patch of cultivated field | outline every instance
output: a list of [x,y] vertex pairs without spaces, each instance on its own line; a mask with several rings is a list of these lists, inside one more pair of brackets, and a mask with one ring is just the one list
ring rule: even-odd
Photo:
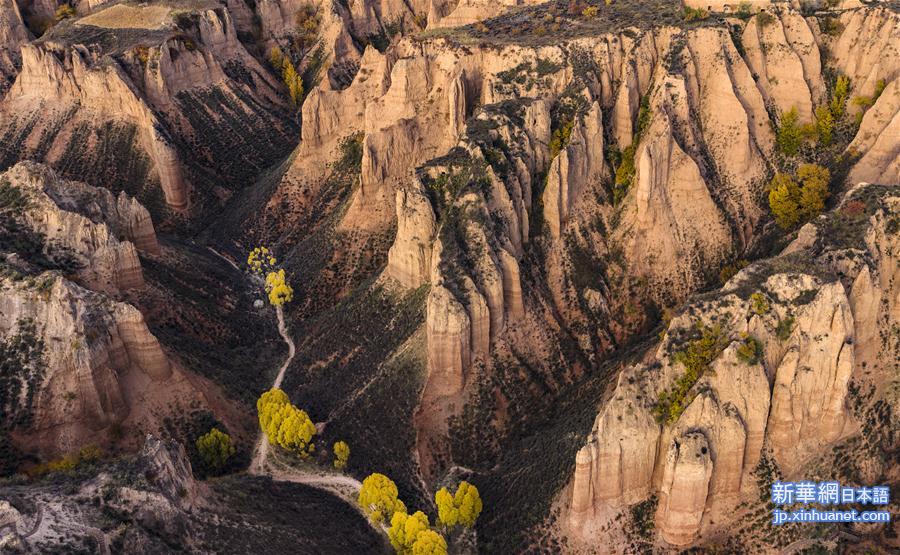
[[131,6],[123,4],[118,4],[80,19],[76,24],[113,29],[158,29],[162,27],[168,22],[171,8],[164,5],[140,6]]

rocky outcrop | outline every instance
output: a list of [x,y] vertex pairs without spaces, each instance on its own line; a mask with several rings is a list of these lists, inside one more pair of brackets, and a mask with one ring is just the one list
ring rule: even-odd
[[195,480],[191,465],[184,448],[180,443],[173,441],[164,441],[149,434],[146,439],[138,459],[144,470],[144,475],[150,483],[179,508],[188,510],[198,505],[200,494],[200,486]]
[[558,239],[568,219],[570,212],[581,197],[583,188],[607,178],[609,173],[604,157],[602,113],[599,103],[595,102],[588,113],[574,124],[569,143],[552,162],[548,171],[547,181],[543,195],[544,217],[553,238]]
[[435,219],[431,205],[423,193],[418,183],[416,187],[398,190],[395,202],[397,213],[397,236],[388,254],[388,263],[385,274],[399,281],[404,287],[415,288],[428,282],[431,269],[431,253],[435,232]]
[[17,2],[13,0],[3,0],[0,4],[0,99],[12,83],[17,72],[21,61],[20,47],[28,41],[29,34],[24,24]]
[[[615,391],[598,417],[586,444],[577,453],[568,523],[577,535],[594,530],[621,509],[658,493],[656,523],[663,539],[673,545],[686,545],[718,527],[727,526],[739,502],[758,495],[752,478],[766,443],[782,472],[789,473],[853,429],[848,404],[849,381],[864,368],[876,372],[889,358],[873,354],[881,349],[897,349],[884,343],[885,331],[896,325],[898,314],[894,305],[875,306],[883,299],[896,297],[894,254],[884,257],[899,241],[884,234],[886,221],[897,217],[898,201],[896,189],[862,185],[848,193],[837,213],[825,215],[806,227],[780,257],[751,265],[727,283],[717,294],[692,303],[670,323],[661,343],[653,355],[621,372]],[[825,232],[850,204],[859,208],[860,198],[868,199],[867,212],[858,216],[864,228],[848,237]],[[673,401],[673,387],[686,371],[686,360],[696,365],[700,359],[709,361],[700,365],[699,378]],[[705,339],[706,356],[698,350],[698,333]]]
[[776,8],[765,11],[771,16],[764,19],[759,17],[751,18],[743,32],[742,40],[746,53],[746,58],[751,69],[758,78],[757,82],[767,101],[781,111],[787,111],[795,107],[803,123],[813,121],[813,109],[824,100],[825,89],[818,46],[807,21],[793,9]]
[[677,545],[687,544],[695,538],[703,515],[713,470],[713,464],[706,437],[702,432],[691,431],[672,441],[667,451],[660,490],[660,502],[657,516],[662,537],[668,542]]
[[[28,129],[19,128],[12,119],[13,125],[7,129],[8,133],[22,132],[21,140],[39,152],[45,153],[44,161],[66,171],[64,156],[71,148],[60,139],[72,134],[82,116],[81,126],[93,124],[97,120],[110,122],[121,121],[130,129],[135,142],[121,145],[125,149],[138,148],[157,169],[156,176],[169,205],[177,209],[186,208],[188,192],[178,156],[170,139],[164,133],[158,119],[136,93],[123,70],[115,65],[95,66],[90,53],[82,47],[70,49],[27,45],[22,48],[22,69],[0,110],[7,114],[17,113],[20,119],[28,113],[42,124]],[[56,114],[56,118],[40,118],[35,112],[38,105]],[[90,106],[83,115],[72,108],[79,105]],[[94,145],[78,145],[78,148],[88,148]],[[68,134],[59,124],[69,128]],[[79,177],[88,177],[86,172]]]
[[30,430],[35,441],[32,446],[54,452],[67,452],[84,444],[86,438],[125,420],[132,408],[139,411],[144,407],[134,406],[135,394],[127,388],[137,386],[152,389],[148,384],[172,384],[172,368],[160,345],[148,329],[140,312],[131,305],[112,301],[99,294],[90,292],[56,275],[45,273],[35,278],[34,282],[13,282],[7,278],[0,287],[0,336],[8,338],[18,334],[32,334],[42,347],[33,365],[41,369],[36,380],[25,385],[25,398],[34,399]]
[[[767,214],[760,200],[776,160],[773,118],[796,105],[805,122],[827,98],[820,44],[832,40],[793,7],[779,6],[732,29],[712,22],[697,26],[647,27],[629,32],[612,31],[554,42],[502,40],[492,43],[489,31],[473,41],[455,41],[472,30],[401,39],[384,54],[368,49],[352,83],[340,90],[324,85],[313,91],[304,106],[303,138],[297,157],[269,205],[270,222],[300,212],[316,198],[346,137],[360,137],[362,156],[359,182],[341,219],[340,231],[370,235],[397,231],[384,273],[409,288],[431,284],[426,310],[430,382],[422,399],[445,399],[440,410],[463,405],[471,369],[506,353],[554,352],[553,334],[565,330],[588,360],[597,360],[647,326],[649,311],[680,302],[708,282],[728,260],[752,247]],[[841,62],[850,73],[851,58],[868,67],[874,62],[862,54],[883,39],[866,38],[845,46]],[[465,5],[432,2],[430,26],[440,26]],[[873,140],[857,139],[869,166],[886,167]],[[891,106],[879,98],[883,108],[864,126],[882,134]],[[539,277],[522,263],[536,244],[541,254]],[[549,383],[557,380],[547,359],[529,361]],[[624,154],[635,171],[611,182]],[[759,430],[745,431],[745,442],[758,442]],[[867,25],[894,17],[883,12]],[[529,333],[519,328],[522,322],[535,323]],[[530,276],[535,290],[529,291],[522,276]],[[489,30],[504,22],[485,21]]]
[[47,166],[25,162],[16,165],[0,177],[12,186],[23,192],[28,200],[23,219],[27,226],[45,238],[44,249],[60,249],[75,257],[79,280],[90,289],[114,293],[143,286],[143,276],[135,245],[147,254],[159,254],[159,247],[149,214],[136,200],[121,192],[117,195],[80,183],[61,179]]
[[872,107],[863,115],[859,130],[848,148],[850,152],[864,153],[851,172],[849,178],[854,181],[862,181],[878,183],[894,183],[900,175],[900,145],[897,140],[900,130],[900,79],[895,78],[885,88]]
[[[177,212],[188,211],[193,198],[198,204],[195,211],[228,198],[230,190],[243,185],[249,167],[268,166],[289,149],[294,130],[279,83],[243,46],[236,36],[236,28],[227,11],[209,9],[183,14],[178,28],[165,7],[112,7],[93,12],[86,20],[53,29],[46,40],[22,46],[22,68],[1,107],[3,134],[17,146],[0,147],[0,168],[25,158],[47,162],[65,176],[154,201],[153,209],[163,216],[163,208],[157,200],[160,190],[168,208]],[[115,26],[105,12],[116,8],[136,10],[162,10],[157,27],[140,33]],[[80,29],[98,25],[109,38],[103,45],[82,46]],[[128,16],[139,21],[140,12]]]

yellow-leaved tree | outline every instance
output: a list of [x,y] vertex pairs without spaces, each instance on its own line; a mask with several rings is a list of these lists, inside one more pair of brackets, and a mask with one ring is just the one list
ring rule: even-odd
[[258,415],[261,428],[266,435],[270,444],[278,446],[295,453],[304,458],[314,451],[313,439],[316,434],[316,428],[306,412],[292,405],[283,391],[276,387],[262,394],[257,403]]
[[228,460],[236,451],[230,436],[214,427],[208,433],[201,436],[196,440],[195,444],[201,459],[206,469],[213,473],[218,473],[224,468]]
[[805,221],[811,220],[821,214],[824,210],[826,201],[829,195],[830,172],[824,167],[813,164],[801,164],[797,170],[797,177],[802,185],[800,201],[800,208],[801,218]]
[[792,229],[800,220],[800,188],[789,174],[777,173],[770,183],[768,199],[770,208],[774,218],[779,227],[786,230]]
[[378,524],[390,521],[394,514],[399,512],[406,513],[406,506],[398,497],[398,490],[395,483],[386,476],[379,473],[373,473],[364,479],[358,498],[358,502],[364,513],[373,523]]
[[284,416],[281,422],[276,435],[277,445],[299,455],[304,458],[314,451],[312,440],[316,433],[316,428],[306,412],[288,404],[288,410],[281,412]]
[[265,276],[269,272],[273,271],[277,264],[277,260],[272,252],[266,247],[262,246],[253,249],[248,256],[247,263],[252,272],[261,276]]
[[266,288],[270,303],[274,306],[282,306],[283,304],[292,300],[293,290],[291,286],[286,282],[285,271],[281,270],[269,272],[266,277]]
[[418,511],[411,515],[406,514],[406,512],[395,512],[390,520],[391,525],[388,531],[388,536],[392,545],[397,553],[401,555],[408,555],[412,553],[413,547],[419,534],[428,530],[430,526],[427,515],[420,511]]
[[435,500],[438,510],[438,521],[444,527],[450,529],[458,525],[472,528],[481,512],[483,507],[477,487],[463,480],[458,486],[455,494],[451,494],[446,488],[442,488],[435,493]]
[[413,544],[412,549],[412,555],[447,555],[447,542],[442,536],[433,530],[429,529],[421,532],[416,536],[416,540]]
[[350,449],[348,444],[343,441],[338,441],[333,446],[333,452],[335,456],[333,464],[335,468],[340,470],[346,468],[350,454]]

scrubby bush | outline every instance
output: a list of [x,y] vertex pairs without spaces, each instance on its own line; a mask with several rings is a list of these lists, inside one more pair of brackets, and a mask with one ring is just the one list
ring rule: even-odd
[[685,6],[684,9],[684,20],[687,22],[698,21],[703,20],[708,18],[708,12],[701,8],[692,8]]
[[591,19],[597,16],[599,12],[599,7],[595,6],[588,6],[582,11],[582,15],[587,18]]
[[727,282],[741,270],[748,265],[748,261],[743,259],[742,259],[732,263],[727,264],[720,270],[719,277],[720,284],[724,285]]
[[742,362],[749,365],[754,365],[762,358],[763,352],[763,344],[753,336],[747,336],[738,348],[736,352],[737,358]]
[[236,451],[230,436],[216,428],[212,428],[208,433],[201,436],[196,440],[196,446],[201,459],[206,468],[215,473],[220,472],[226,465],[230,457],[234,455]]
[[789,315],[783,319],[780,319],[776,327],[776,335],[779,340],[783,341],[787,340],[790,336],[793,330],[795,319],[792,315]]
[[555,158],[569,142],[574,124],[574,118],[564,123],[552,133],[551,140],[549,146],[551,159]]
[[757,15],[757,23],[760,28],[764,28],[774,23],[775,17],[771,14],[765,11],[760,11]]
[[771,308],[766,296],[759,292],[751,294],[750,301],[750,308],[753,313],[759,315],[765,315]]
[[295,16],[296,28],[297,31],[296,42],[299,49],[303,50],[310,47],[317,39],[321,22],[321,17],[314,5],[307,5],[300,8]]
[[76,16],[76,11],[74,7],[67,3],[59,5],[55,12],[55,18],[57,22],[67,19],[72,18]]

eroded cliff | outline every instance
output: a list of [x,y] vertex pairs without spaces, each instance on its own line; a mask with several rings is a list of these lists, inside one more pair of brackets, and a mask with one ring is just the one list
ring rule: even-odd
[[[744,517],[741,507],[758,502],[759,490],[766,491],[766,469],[773,464],[785,476],[804,473],[811,460],[827,459],[839,440],[865,434],[863,423],[854,419],[879,402],[893,403],[889,392],[896,379],[897,342],[891,331],[897,327],[897,236],[898,200],[896,188],[862,184],[847,195],[835,211],[807,224],[780,256],[750,265],[717,291],[690,304],[670,322],[658,347],[620,374],[616,388],[598,416],[588,441],[578,453],[566,523],[580,540],[595,547],[602,524],[627,507],[657,496],[655,522],[661,538],[670,545],[685,545],[729,528]],[[859,468],[875,466],[871,479],[883,479],[887,471],[880,450],[860,452],[852,463]],[[859,400],[854,392],[871,387],[870,398]],[[732,538],[741,538],[740,530],[731,529]]]

